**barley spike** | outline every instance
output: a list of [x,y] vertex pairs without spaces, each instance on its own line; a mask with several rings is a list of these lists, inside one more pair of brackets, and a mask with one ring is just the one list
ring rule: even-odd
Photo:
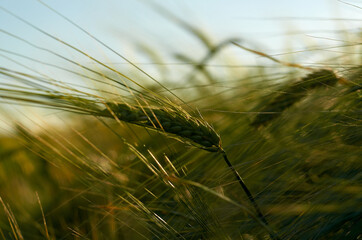
[[343,78],[337,76],[332,70],[326,69],[321,69],[307,75],[300,80],[290,85],[285,88],[278,90],[282,93],[278,95],[273,99],[265,106],[260,110],[261,114],[258,114],[254,120],[251,125],[256,127],[263,126],[267,125],[273,120],[281,115],[281,113],[298,102],[305,97],[307,92],[310,90],[323,87],[333,86]]
[[206,123],[181,111],[176,111],[166,108],[157,108],[134,106],[122,103],[117,104],[111,103],[105,103],[109,107],[100,112],[102,116],[113,118],[112,112],[119,120],[166,133],[173,134],[177,139],[179,138],[190,141],[198,147],[211,152],[216,152],[221,150],[221,141],[219,135]]

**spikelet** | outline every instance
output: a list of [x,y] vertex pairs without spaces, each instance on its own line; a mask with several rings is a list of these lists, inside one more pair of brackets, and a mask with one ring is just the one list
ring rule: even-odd
[[254,120],[251,125],[256,127],[263,126],[267,125],[273,120],[281,115],[281,113],[298,102],[305,97],[307,92],[313,89],[324,87],[333,86],[342,78],[338,77],[332,70],[326,69],[322,69],[311,73],[304,77],[300,80],[285,88],[279,90],[281,93],[273,99],[264,107],[260,110],[261,114],[258,114]]
[[113,114],[120,120],[126,122],[149,128],[163,133],[170,134],[177,139],[191,141],[191,144],[208,151],[213,152],[221,151],[221,141],[219,135],[206,123],[182,111],[176,111],[166,108],[157,108],[133,106],[126,104],[121,104],[107,103],[108,108],[101,111],[101,116],[114,118]]

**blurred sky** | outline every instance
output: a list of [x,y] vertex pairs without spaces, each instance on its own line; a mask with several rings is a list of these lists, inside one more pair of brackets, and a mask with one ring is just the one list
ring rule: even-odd
[[[253,1],[231,0],[162,0],[156,1],[142,0],[76,0],[46,1],[43,1],[78,24],[116,50],[132,59],[135,52],[135,46],[139,44],[146,44],[154,49],[163,48],[165,52],[184,52],[191,51],[195,56],[203,53],[203,46],[193,37],[174,23],[158,13],[148,4],[153,2],[158,4],[183,20],[199,28],[214,38],[216,43],[228,37],[236,37],[248,42],[252,42],[261,46],[270,53],[280,53],[285,50],[287,42],[297,49],[299,44],[302,46],[306,41],[315,41],[315,37],[329,37],[337,40],[325,40],[326,44],[338,44],[338,34],[333,34],[340,29],[349,29],[354,32],[360,29],[362,21],[361,10],[346,3],[362,6],[362,1],[356,0],[349,0],[345,3],[337,0],[307,0],[301,1],[279,0],[257,0]],[[103,47],[96,43],[83,33],[35,0],[0,0],[0,6],[18,15],[48,32],[92,54],[109,54]],[[32,42],[63,53],[71,53],[70,50],[50,39],[1,10],[0,15],[0,25],[1,29],[22,37]],[[39,52],[27,45],[1,32],[0,36],[1,48],[21,53],[27,55],[38,56]],[[3,67],[8,61],[1,59],[0,63]]]

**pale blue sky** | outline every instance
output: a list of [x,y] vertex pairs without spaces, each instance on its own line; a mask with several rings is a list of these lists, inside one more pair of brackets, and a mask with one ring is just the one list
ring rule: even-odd
[[[342,39],[333,31],[346,28],[356,32],[362,26],[361,9],[346,4],[336,0],[306,0],[302,1],[282,0],[257,0],[253,1],[229,0],[160,0],[154,1],[180,18],[200,28],[214,38],[216,43],[228,37],[235,37],[246,40],[246,44],[253,43],[269,53],[273,54],[282,53],[291,47],[297,49],[308,41],[336,45],[339,41],[318,39],[313,37],[325,37]],[[199,42],[169,20],[154,11],[147,3],[152,2],[147,0],[76,0],[48,1],[44,0],[47,4],[68,17],[116,50],[136,62],[143,61],[142,57],[137,55],[136,47],[137,43],[143,43],[160,50],[161,55],[180,53],[191,53],[196,59],[204,54],[205,50]],[[117,63],[125,62],[111,54],[87,36],[35,0],[0,0],[0,6],[9,10],[48,32],[80,48],[90,54]],[[0,28],[24,38],[29,41],[81,61],[75,53],[43,35],[4,12],[0,9]],[[57,64],[63,64],[55,57],[33,48],[0,32],[1,48],[37,58]],[[16,66],[10,61],[0,57],[0,66]],[[362,7],[362,1],[356,0],[345,1]]]

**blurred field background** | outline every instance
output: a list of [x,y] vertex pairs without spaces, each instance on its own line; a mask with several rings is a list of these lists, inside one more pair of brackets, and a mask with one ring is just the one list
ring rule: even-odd
[[[360,239],[362,226],[361,147],[362,141],[361,116],[361,1],[257,1],[253,4],[234,1],[75,1],[44,2],[70,19],[153,77],[158,83],[38,1],[17,1],[1,1],[0,22],[0,113],[0,194],[2,207],[0,211],[0,239],[270,239],[268,232],[244,208],[254,211],[220,154],[204,151],[145,128],[98,117],[67,112],[60,108],[49,109],[30,101],[35,99],[26,92],[20,102],[9,99],[15,88],[33,91],[43,85],[54,87],[65,86],[107,99],[118,101],[137,98],[109,80],[122,78],[112,68],[136,81],[141,86],[128,82],[127,86],[134,87],[146,96],[151,91],[166,97],[195,116],[205,119],[220,134],[224,149],[255,197],[273,230],[280,239]],[[309,70],[286,66],[241,48],[233,43],[267,54],[281,61],[296,63],[316,70],[328,68],[346,80],[332,85],[324,84],[312,89],[303,88],[303,93],[287,92],[289,88],[309,74]],[[288,101],[296,102],[284,110],[272,101],[284,93]],[[56,40],[60,39],[111,67],[106,69],[88,57]],[[15,14],[55,37],[50,37],[10,14]],[[258,118],[267,121],[264,126],[252,124]]]

